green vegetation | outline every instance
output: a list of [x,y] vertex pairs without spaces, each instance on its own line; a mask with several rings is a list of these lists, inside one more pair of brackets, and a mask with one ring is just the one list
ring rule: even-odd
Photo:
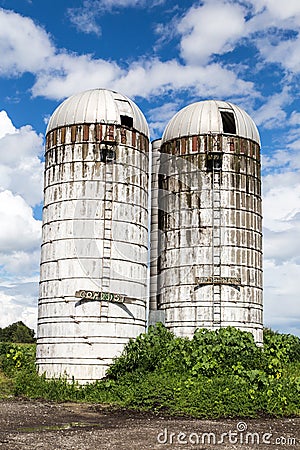
[[61,401],[80,401],[106,403],[140,410],[163,411],[168,414],[187,415],[204,418],[235,417],[253,417],[263,414],[275,416],[300,415],[300,338],[290,335],[281,334],[265,329],[263,349],[256,346],[251,334],[230,327],[214,331],[203,329],[197,330],[192,339],[176,337],[162,325],[151,327],[148,332],[129,342],[120,357],[116,359],[109,369],[106,378],[85,386],[80,386],[75,382],[69,383],[63,378],[56,380],[46,380],[44,376],[38,376],[35,370],[34,359],[35,345],[0,344],[0,360],[4,373],[11,379],[13,395]]
[[12,395],[13,388],[13,384],[11,379],[9,378],[0,370],[0,399],[5,398],[6,398]]
[[34,330],[26,326],[22,321],[18,321],[4,328],[0,328],[0,342],[26,343],[35,343],[34,333],[35,334]]

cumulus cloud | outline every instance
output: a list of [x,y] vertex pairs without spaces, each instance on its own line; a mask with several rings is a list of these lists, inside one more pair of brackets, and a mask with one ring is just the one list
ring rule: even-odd
[[290,229],[282,231],[276,232],[266,229],[264,234],[265,242],[264,248],[265,252],[265,256],[268,261],[273,261],[275,265],[280,265],[284,263],[293,263],[300,266],[300,242],[299,238],[300,234],[300,226],[299,221],[293,221],[293,224]]
[[273,261],[269,260],[265,260],[264,269],[264,283],[265,287],[264,294],[264,307],[265,325],[274,329],[283,332],[295,334],[299,335],[299,289],[300,265],[288,262],[278,265]]
[[290,124],[292,125],[296,125],[296,126],[300,125],[300,112],[294,111],[291,113],[290,120]]
[[38,279],[34,279],[30,281],[24,279],[16,283],[0,284],[0,303],[1,311],[6,312],[0,315],[0,327],[5,327],[19,320],[23,321],[28,326],[36,330],[37,318],[37,293]]
[[[142,59],[121,67],[117,62],[96,59],[91,55],[76,55],[54,47],[50,36],[30,19],[10,11],[0,10],[0,50],[7,56],[0,61],[0,73],[8,75],[32,72],[36,79],[31,91],[35,97],[39,95],[58,100],[84,89],[96,87],[108,87],[122,90],[126,95],[148,97],[153,94],[184,90],[188,89],[199,96],[203,93],[207,96],[218,97],[255,96],[250,82],[239,78],[237,66],[227,67],[216,62],[213,56],[223,54],[234,49],[244,39],[256,45],[265,61],[281,63],[287,69],[299,71],[299,39],[295,35],[282,37],[280,33],[274,33],[272,26],[284,27],[288,28],[291,19],[296,20],[297,4],[290,8],[288,14],[282,15],[282,9],[273,8],[268,2],[252,2],[256,9],[251,10],[251,1],[248,5],[219,0],[205,1],[202,6],[192,6],[182,18],[177,20],[177,30],[180,41],[179,43],[184,64],[176,60],[161,61],[155,58]],[[92,0],[100,8],[134,6],[145,7],[146,3],[135,0],[103,2],[98,0]],[[94,13],[95,9],[86,7],[90,2],[85,2],[82,7]],[[265,107],[265,111],[261,111],[262,116],[270,113],[271,108]],[[278,40],[275,45],[269,38],[275,34]],[[147,2],[147,8],[160,2]],[[268,124],[268,117],[262,117],[262,123]],[[87,21],[93,29],[93,22],[88,18]],[[275,126],[275,122],[271,120],[268,126]],[[267,22],[272,15],[273,22]],[[259,30],[258,36],[254,35]]]
[[8,134],[12,134],[16,133],[16,129],[13,125],[11,120],[8,116],[6,112],[7,111],[0,111],[0,139],[4,137],[4,136]]
[[277,18],[283,20],[287,19],[291,17],[300,17],[300,5],[298,0],[290,0],[287,2],[279,2],[272,0],[251,0],[251,2],[255,8],[256,13],[265,11],[269,12],[272,16]]
[[[65,54],[57,56],[56,60],[58,64],[55,72],[45,72],[40,74],[32,89],[34,96],[42,95],[56,100],[72,94],[77,91],[100,86],[106,88],[118,90],[132,97],[140,96],[145,98],[170,92],[174,92],[190,90],[195,95],[213,96],[220,97],[231,95],[247,96],[251,94],[255,95],[252,82],[248,82],[241,79],[232,71],[222,67],[220,64],[214,63],[201,67],[180,64],[177,60],[161,61],[156,58],[141,60],[131,64],[127,70],[121,68],[115,63],[99,59],[94,61],[89,55],[78,57]],[[84,76],[88,71],[89,77]]]
[[168,92],[176,92],[188,90],[195,96],[213,96],[221,98],[230,95],[248,95],[253,92],[253,83],[244,81],[240,79],[231,71],[221,67],[219,64],[212,64],[201,67],[190,66],[181,64],[175,60],[171,60],[163,62],[157,59],[154,59],[132,64],[127,73],[115,81],[113,85],[116,88],[130,96],[140,96],[148,98],[152,95],[159,95]]
[[38,288],[40,251],[41,222],[33,218],[32,210],[26,203],[22,197],[13,195],[10,191],[0,192],[0,212],[1,216],[0,229],[0,304],[1,311],[6,313],[0,315],[0,326],[3,327],[18,320],[23,320],[26,324],[32,328],[36,328]]
[[70,21],[75,27],[77,30],[86,34],[95,34],[99,37],[101,34],[101,27],[96,21],[97,13],[95,16],[95,10],[90,8],[88,4],[90,2],[84,2],[83,6],[79,8],[68,8],[67,15]]
[[257,125],[263,125],[264,128],[271,129],[277,127],[285,127],[286,125],[285,121],[287,114],[285,110],[285,106],[289,104],[292,99],[292,95],[288,86],[286,86],[280,93],[276,93],[267,98],[261,107],[254,112],[253,116],[255,121]]
[[43,165],[40,159],[42,148],[42,136],[37,135],[30,125],[16,129],[5,111],[0,111],[0,213],[1,217],[0,226],[0,307],[5,313],[0,320],[0,326],[5,326],[17,320],[22,320],[31,327],[35,326],[36,321],[37,285],[37,279],[26,281],[33,273],[37,275],[39,268],[41,228],[41,221],[34,218],[32,207],[40,203],[42,196]]
[[93,59],[91,55],[81,55],[83,56],[71,55],[63,52],[50,59],[48,68],[37,75],[37,80],[32,89],[33,96],[44,96],[53,99],[60,99],[73,94],[77,91],[100,86],[106,88],[111,87],[115,80],[122,76],[122,71],[117,63],[112,62],[101,59]]
[[6,56],[1,58],[0,63],[0,74],[11,76],[26,72],[35,72],[41,70],[44,66],[48,57],[52,56],[54,51],[49,35],[31,19],[20,15],[8,10],[0,9],[0,54]]
[[213,54],[221,54],[232,49],[236,39],[242,35],[245,21],[243,8],[238,3],[234,4],[216,0],[214,1],[205,1],[203,5],[199,7],[192,7],[178,24],[178,32],[182,34],[181,45],[181,56],[190,64],[206,63]]
[[281,65],[288,70],[294,73],[299,73],[300,69],[299,53],[300,49],[300,37],[298,34],[296,38],[292,37],[290,39],[286,39],[282,40],[275,44],[269,39],[262,39],[258,40],[258,44],[260,51],[266,62],[272,63],[276,63]]
[[[2,21],[8,23],[5,35],[0,33],[0,49],[5,49],[5,62],[0,62],[0,71],[7,74],[30,72],[36,77],[32,89],[33,96],[41,96],[58,100],[81,90],[100,86],[120,90],[128,95],[146,97],[172,91],[189,90],[196,95],[205,95],[219,97],[231,95],[249,95],[252,91],[253,84],[238,78],[237,74],[232,69],[227,69],[216,63],[198,67],[190,64],[181,64],[175,60],[160,61],[156,58],[141,59],[121,68],[117,62],[94,58],[90,55],[76,55],[53,47],[50,37],[43,29],[34,24],[32,20],[15,13],[0,10],[0,27]],[[36,44],[32,52],[31,40]],[[186,31],[185,38],[189,39]],[[227,5],[225,9],[232,7]]]
[[0,213],[1,217],[0,234],[0,247],[2,253],[10,254],[16,251],[26,251],[37,248],[40,243],[40,231],[41,233],[40,221],[33,219],[32,210],[21,196],[15,196],[9,191],[0,192]]
[[295,74],[299,73],[300,69],[299,58],[300,39],[299,35],[300,27],[300,3],[296,0],[290,0],[287,2],[276,2],[272,0],[250,0],[254,9],[254,13],[246,25],[246,34],[257,48],[264,62],[278,64],[288,71]]
[[299,287],[298,280],[300,276],[300,175],[300,154],[288,148],[276,151],[263,159],[263,167],[266,174],[263,178],[264,243],[264,301],[265,317],[267,317],[266,325],[285,332],[299,334]]
[[[299,171],[290,171],[289,164],[293,158],[292,153],[281,150],[279,155],[275,156],[279,162],[275,173],[271,171],[264,179],[264,248],[265,266],[264,270],[265,288],[265,314],[268,318],[269,324],[274,328],[280,328],[285,327],[285,331],[296,332],[296,322],[299,318],[299,310],[298,306],[299,288],[297,281],[300,275],[300,182]],[[280,166],[280,158],[284,161]],[[282,305],[284,300],[284,308]]]
[[279,173],[273,173],[269,174],[263,178],[264,206],[264,223],[266,228],[275,231],[280,231],[290,229],[291,225],[290,221],[300,210],[300,181],[299,172],[286,170]]
[[42,198],[43,174],[43,165],[40,158],[43,150],[43,138],[34,131],[31,126],[26,126],[22,127],[18,130],[14,127],[6,112],[2,111],[0,115],[0,189],[9,190],[15,194],[21,195],[28,204],[33,206],[41,202]]

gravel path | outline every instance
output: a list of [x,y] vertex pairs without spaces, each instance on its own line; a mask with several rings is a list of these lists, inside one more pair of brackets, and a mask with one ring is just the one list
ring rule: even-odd
[[251,449],[300,449],[300,418],[280,419],[216,420],[218,421],[177,418],[172,418],[146,413],[140,413],[104,407],[100,405],[67,403],[61,404],[47,402],[9,399],[0,401],[0,449],[31,450],[35,449],[50,450],[104,450],[108,449],[121,450],[180,449],[203,450],[222,449],[220,450]]

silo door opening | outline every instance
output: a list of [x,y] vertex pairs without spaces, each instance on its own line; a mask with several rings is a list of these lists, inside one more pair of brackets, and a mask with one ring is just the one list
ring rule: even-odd
[[236,134],[236,127],[234,115],[232,112],[224,111],[220,111],[221,116],[222,120],[223,128],[223,132],[227,134]]

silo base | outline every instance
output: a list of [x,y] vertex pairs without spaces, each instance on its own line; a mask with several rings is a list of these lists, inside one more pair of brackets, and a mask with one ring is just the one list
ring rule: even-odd
[[75,381],[79,384],[83,384],[92,383],[100,379],[105,377],[109,364],[102,364],[92,365],[94,364],[86,365],[80,365],[69,363],[56,363],[52,364],[42,363],[38,363],[38,373],[41,375],[45,375],[46,379],[64,379],[70,382]]

